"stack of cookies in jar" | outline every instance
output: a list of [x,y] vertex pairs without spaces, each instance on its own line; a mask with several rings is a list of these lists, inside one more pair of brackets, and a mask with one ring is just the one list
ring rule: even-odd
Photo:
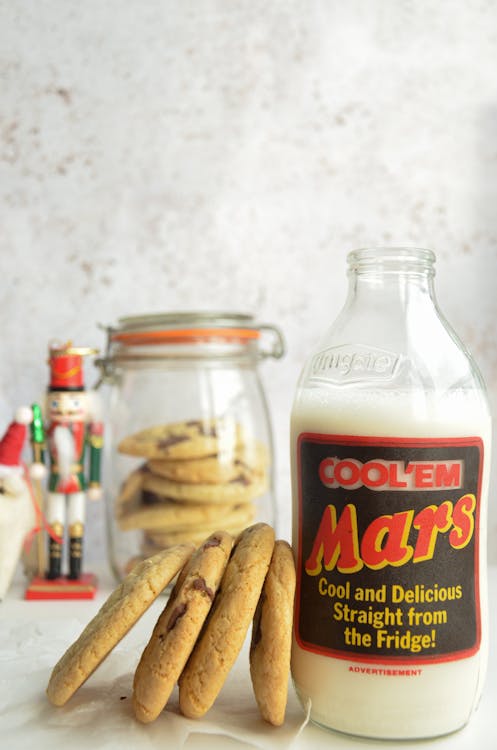
[[124,455],[144,458],[143,462],[131,471],[122,484],[116,505],[116,521],[123,531],[139,530],[142,534],[141,551],[144,556],[149,556],[167,547],[187,542],[200,544],[207,534],[222,528],[235,536],[254,520],[257,514],[257,499],[268,490],[269,453],[265,445],[247,434],[241,426],[230,418],[188,421],[154,426],[125,437],[118,445],[118,451]]

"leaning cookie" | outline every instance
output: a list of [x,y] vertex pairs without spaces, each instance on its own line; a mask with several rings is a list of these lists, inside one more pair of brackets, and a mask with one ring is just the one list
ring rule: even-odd
[[56,706],[62,706],[88,678],[170,582],[186,562],[194,550],[192,545],[184,544],[161,552],[137,564],[114,592],[110,596],[74,643],[68,649],[53,669],[47,688],[48,699]]
[[142,722],[147,723],[156,719],[166,704],[181,672],[192,650],[212,603],[229,558],[233,542],[232,536],[223,531],[218,531],[209,537],[196,552],[185,567],[164,611],[160,616],[136,670],[134,680],[133,705],[136,717]]
[[287,701],[290,661],[293,608],[296,580],[294,560],[291,548],[286,541],[278,540],[275,545],[271,561],[254,619],[250,653],[250,672],[255,695],[260,711],[264,719],[275,726],[281,725],[284,720]]
[[269,526],[260,522],[244,530],[238,539],[222,580],[218,594],[202,633],[179,680],[179,699],[181,712],[192,719],[203,716],[213,704],[242,647],[249,626],[254,614],[270,561],[274,545],[274,530]]

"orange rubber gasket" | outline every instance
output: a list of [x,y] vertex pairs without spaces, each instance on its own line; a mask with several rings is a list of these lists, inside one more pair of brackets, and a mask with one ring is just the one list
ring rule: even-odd
[[130,332],[115,332],[111,337],[112,341],[134,346],[165,343],[186,343],[191,342],[196,339],[208,339],[213,338],[222,339],[226,341],[241,341],[253,339],[258,339],[260,336],[260,331],[256,329],[234,328],[193,328],[191,329],[173,329],[154,331]]

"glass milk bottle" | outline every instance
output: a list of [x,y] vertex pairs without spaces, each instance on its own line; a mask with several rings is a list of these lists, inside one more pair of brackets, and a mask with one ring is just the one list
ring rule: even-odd
[[304,705],[311,704],[311,721],[339,731],[373,738],[406,739],[444,735],[465,725],[478,703],[485,674],[487,654],[486,529],[491,423],[484,385],[474,362],[438,309],[433,286],[435,256],[430,250],[373,248],[348,254],[349,294],[344,308],[304,367],[294,401],[291,423],[293,502],[293,540],[297,561],[297,586],[292,671],[295,687]]

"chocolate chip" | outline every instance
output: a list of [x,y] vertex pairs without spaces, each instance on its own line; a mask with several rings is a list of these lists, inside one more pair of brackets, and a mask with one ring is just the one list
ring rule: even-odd
[[218,537],[211,537],[203,544],[203,548],[206,549],[208,548],[220,546],[222,540]]
[[248,464],[243,461],[239,459],[237,459],[234,461],[234,465],[241,468],[248,470],[250,470],[250,468]]
[[168,632],[172,630],[176,625],[179,619],[186,613],[187,609],[187,604],[183,603],[175,607],[172,612],[168,623],[167,628]]
[[148,506],[155,505],[164,501],[164,498],[154,492],[147,490],[143,490],[141,496],[142,504]]
[[250,480],[246,477],[242,475],[239,476],[231,480],[230,481],[231,484],[240,484],[243,486],[248,486],[251,484]]
[[153,506],[165,503],[166,502],[175,502],[175,499],[166,495],[160,495],[152,491],[148,490],[143,490],[141,494],[141,504],[145,506]]
[[194,580],[193,584],[193,588],[198,591],[205,592],[209,597],[212,601],[214,598],[214,593],[211,588],[207,586],[204,578],[199,577]]
[[187,427],[191,427],[197,429],[200,435],[207,437],[212,437],[217,438],[217,432],[215,428],[207,425],[199,420],[193,420],[186,423]]
[[159,440],[156,445],[158,449],[163,450],[167,449],[175,445],[189,440],[190,439],[188,436],[180,435],[171,435],[170,437]]

